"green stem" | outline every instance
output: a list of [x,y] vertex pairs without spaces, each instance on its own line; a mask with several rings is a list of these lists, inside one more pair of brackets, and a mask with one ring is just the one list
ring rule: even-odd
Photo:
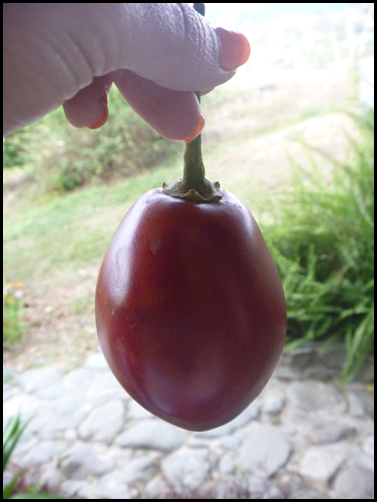
[[205,180],[205,169],[202,158],[201,145],[201,134],[193,140],[185,143],[184,153],[183,157],[184,161],[183,172],[183,181],[190,184],[194,187],[201,183]]
[[[222,196],[219,182],[211,182],[205,178],[205,169],[202,158],[201,145],[201,135],[199,134],[196,138],[185,143],[184,157],[183,177],[170,187],[165,183],[163,183],[163,188],[166,194],[173,197],[182,198],[198,202],[213,202],[219,200]],[[193,5],[195,10],[204,16],[205,9],[204,4],[194,3]],[[195,93],[200,104],[200,92]]]
[[167,195],[197,202],[214,202],[222,198],[219,182],[211,182],[205,178],[205,170],[202,158],[201,149],[201,134],[193,140],[185,143],[184,158],[183,177],[170,187],[164,183],[163,188]]

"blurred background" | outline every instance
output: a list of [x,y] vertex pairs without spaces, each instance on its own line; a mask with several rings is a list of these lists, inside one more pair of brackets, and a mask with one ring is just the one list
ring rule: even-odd
[[[202,108],[206,123],[203,133],[203,153],[207,176],[243,200],[256,218],[276,260],[287,298],[288,318],[287,351],[307,342],[329,343],[335,340],[345,346],[347,357],[338,376],[343,383],[353,377],[373,349],[374,329],[374,4],[350,3],[290,3],[218,4],[206,5],[206,17],[211,24],[242,31],[251,43],[251,57],[232,80],[202,98]],[[3,139],[4,270],[3,275],[4,363],[21,371],[48,365],[66,372],[79,367],[98,346],[94,317],[94,290],[101,261],[115,229],[132,204],[147,190],[173,182],[181,176],[183,143],[167,141],[152,130],[134,113],[113,86],[109,95],[110,115],[107,125],[98,130],[77,130],[67,123],[61,107],[36,123]]]
[[[208,179],[219,179],[223,187],[238,195],[255,215],[271,246],[286,288],[289,319],[289,341],[336,336],[353,339],[360,328],[357,345],[350,349],[349,370],[372,349],[372,329],[369,314],[373,306],[372,270],[373,170],[373,116],[374,82],[373,77],[374,15],[373,4],[342,3],[318,4],[207,4],[206,18],[214,25],[242,31],[248,38],[252,48],[249,62],[239,70],[233,79],[203,98],[202,105],[206,126],[203,135],[205,165]],[[128,106],[113,86],[110,95],[110,117],[106,126],[98,130],[77,130],[67,123],[61,108],[36,123],[8,136],[3,142],[4,190],[4,310],[5,361],[11,360],[22,368],[48,362],[66,368],[77,366],[97,344],[93,314],[93,294],[99,265],[113,232],[132,203],[145,191],[180,178],[183,143],[164,140],[147,126]]]

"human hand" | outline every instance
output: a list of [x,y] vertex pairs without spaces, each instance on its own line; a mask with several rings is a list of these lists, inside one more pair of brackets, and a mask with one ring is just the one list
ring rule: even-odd
[[188,4],[72,3],[18,4],[3,4],[3,136],[13,132],[33,122],[62,105],[69,122],[76,127],[100,127],[106,122],[108,115],[107,94],[113,82],[133,109],[162,136],[176,140],[190,136],[201,122],[200,107],[193,91],[206,92],[227,81],[235,74],[235,69],[247,61],[250,51],[249,43],[243,35],[220,28],[214,28]]

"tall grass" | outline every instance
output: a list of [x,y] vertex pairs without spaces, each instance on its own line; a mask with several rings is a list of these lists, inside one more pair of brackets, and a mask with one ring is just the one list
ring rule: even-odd
[[263,229],[281,275],[286,297],[288,317],[287,350],[298,346],[304,342],[319,340],[329,343],[337,338],[343,339],[346,347],[347,358],[341,378],[342,383],[354,375],[371,352],[374,344],[374,111],[366,110],[361,113],[352,115],[362,134],[357,141],[349,136],[350,154],[345,162],[339,162],[322,152],[318,151],[334,164],[330,178],[316,169],[312,148],[306,149],[314,168],[308,173],[293,160],[293,186],[291,191],[275,196],[275,222]]

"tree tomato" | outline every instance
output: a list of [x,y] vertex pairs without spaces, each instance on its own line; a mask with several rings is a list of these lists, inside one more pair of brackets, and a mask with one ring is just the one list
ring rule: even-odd
[[282,353],[286,329],[286,311],[284,295],[277,269],[258,226],[248,209],[237,197],[222,189],[222,199],[208,204],[168,196],[162,189],[153,189],[143,195],[132,207],[122,221],[112,239],[101,266],[96,289],[96,319],[99,342],[109,366],[120,383],[134,399],[153,414],[177,426],[194,431],[203,431],[223,425],[236,417],[258,396],[268,381]]

